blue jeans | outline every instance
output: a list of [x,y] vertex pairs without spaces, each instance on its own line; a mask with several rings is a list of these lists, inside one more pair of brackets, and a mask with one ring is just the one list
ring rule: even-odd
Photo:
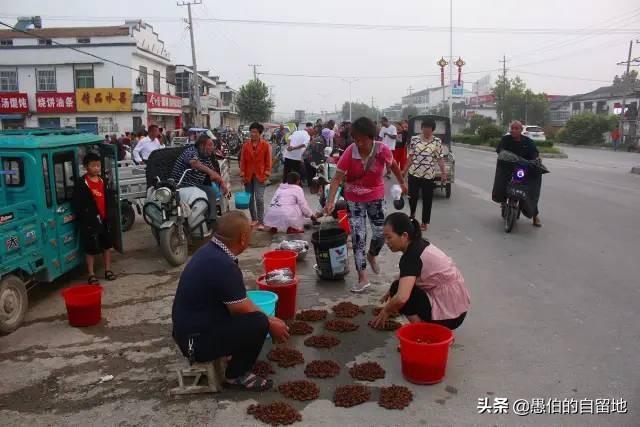
[[264,198],[265,184],[262,183],[254,176],[248,184],[245,184],[245,191],[251,194],[249,205],[250,214],[252,221],[258,221],[261,225],[264,220]]

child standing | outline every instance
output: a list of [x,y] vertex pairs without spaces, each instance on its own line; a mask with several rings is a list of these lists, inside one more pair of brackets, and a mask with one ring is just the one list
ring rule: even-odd
[[86,255],[86,263],[89,276],[88,283],[93,285],[99,283],[94,270],[95,256],[102,254],[105,272],[105,279],[111,281],[116,279],[116,275],[111,270],[111,257],[110,250],[113,246],[112,239],[108,228],[107,205],[107,195],[111,190],[101,177],[101,159],[99,155],[93,152],[88,152],[83,159],[83,164],[87,172],[75,183],[72,204],[79,226],[81,239]]
[[273,231],[285,231],[289,234],[304,233],[304,226],[308,219],[315,221],[318,215],[314,214],[309,207],[304,195],[304,192],[301,186],[301,179],[299,174],[295,172],[289,172],[287,176],[287,182],[280,185],[276,191],[272,199],[264,219],[265,226]]

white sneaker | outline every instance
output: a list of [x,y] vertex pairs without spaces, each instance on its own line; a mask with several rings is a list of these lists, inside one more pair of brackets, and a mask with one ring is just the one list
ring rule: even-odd
[[361,293],[365,291],[369,286],[370,288],[370,282],[366,282],[368,283],[362,284],[358,283],[352,286],[350,290],[352,292],[357,293]]

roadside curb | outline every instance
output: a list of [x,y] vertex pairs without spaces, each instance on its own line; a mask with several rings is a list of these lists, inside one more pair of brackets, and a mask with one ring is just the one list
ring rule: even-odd
[[[452,142],[454,146],[459,146],[459,147],[471,149],[480,151],[495,152],[495,148],[486,146],[465,144],[463,143]],[[540,158],[546,158],[567,159],[568,155],[565,152],[556,154],[554,153],[540,153]]]
[[632,167],[631,171],[629,171],[633,174],[637,174],[640,175],[640,166],[636,166],[638,167]]

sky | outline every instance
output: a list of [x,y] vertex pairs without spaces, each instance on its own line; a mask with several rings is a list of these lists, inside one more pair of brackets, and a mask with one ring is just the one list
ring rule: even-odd
[[[220,76],[236,89],[253,77],[253,70],[248,64],[258,64],[259,78],[272,88],[277,113],[290,115],[297,109],[316,112],[333,110],[349,99],[349,85],[344,78],[351,79],[352,102],[365,102],[383,108],[399,102],[408,92],[440,85],[438,59],[449,56],[449,2],[422,0],[326,0],[320,1],[292,0],[202,0],[202,4],[192,6],[198,67]],[[466,62],[461,75],[469,90],[471,83],[487,74],[494,80],[502,70],[501,60],[505,54],[508,77],[520,76],[533,91],[557,95],[569,95],[587,92],[608,84],[616,74],[624,73],[624,68],[616,63],[626,60],[630,40],[640,39],[640,4],[635,0],[539,0],[535,2],[516,0],[453,0],[453,56]],[[173,0],[29,0],[13,1],[3,0],[0,21],[14,24],[16,16],[42,15],[44,27],[110,25],[122,24],[125,19],[141,19],[151,24],[165,44],[176,64],[192,64],[188,28],[183,20],[187,15],[187,7],[178,7]],[[296,25],[232,22],[228,20],[296,22]],[[635,57],[640,57],[640,44],[634,44]],[[308,23],[347,24],[339,26],[312,25]],[[634,30],[632,34],[615,31]]]

